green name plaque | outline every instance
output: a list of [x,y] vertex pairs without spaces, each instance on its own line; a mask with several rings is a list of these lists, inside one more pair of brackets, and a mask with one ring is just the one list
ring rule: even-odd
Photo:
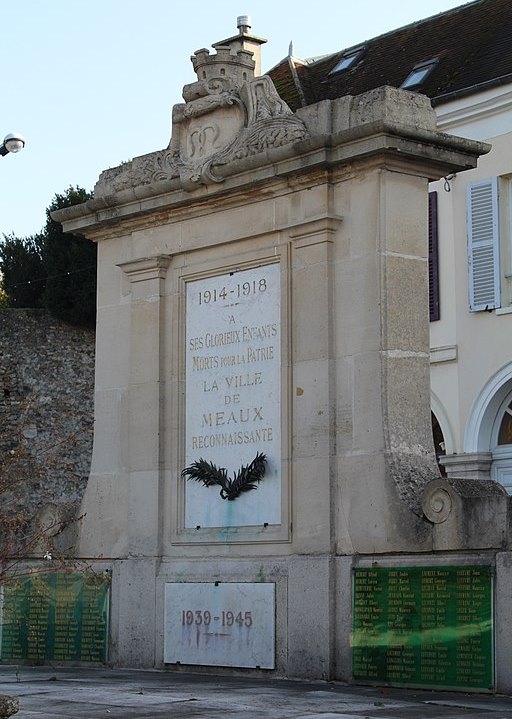
[[354,599],[352,649],[353,679],[366,682],[485,691],[493,690],[494,680],[493,608],[492,599],[493,569],[489,566],[470,566],[430,567],[357,568],[354,572]]
[[45,574],[34,574],[14,579],[4,586],[1,623],[1,662],[32,663],[43,663],[47,661],[71,661],[105,663],[107,659],[110,578],[100,575],[57,572]]

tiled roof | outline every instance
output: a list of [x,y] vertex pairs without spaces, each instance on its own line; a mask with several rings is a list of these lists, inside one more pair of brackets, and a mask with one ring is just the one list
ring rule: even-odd
[[[440,102],[440,96],[456,92],[470,93],[475,86],[485,83],[497,84],[509,75],[508,81],[512,82],[512,0],[477,0],[444,13],[431,17],[361,43],[354,47],[364,46],[365,51],[353,66],[332,75],[328,75],[350,47],[311,63],[295,62],[296,72],[307,104],[348,95],[356,95],[383,85],[400,87],[417,63],[438,58],[438,63],[422,85],[414,90]],[[281,97],[295,110],[302,104],[290,66],[291,58],[286,58],[269,72]]]

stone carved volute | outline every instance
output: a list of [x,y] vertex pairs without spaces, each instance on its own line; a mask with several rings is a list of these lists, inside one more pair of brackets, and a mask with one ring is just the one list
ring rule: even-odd
[[431,481],[425,488],[422,499],[422,507],[425,517],[434,524],[440,524],[446,521],[452,512],[453,508],[453,501],[451,493],[451,487],[442,479]]
[[190,191],[202,184],[218,183],[224,181],[218,169],[240,159],[307,138],[307,132],[304,125],[281,99],[269,76],[254,77],[253,52],[245,50],[244,39],[253,39],[242,32],[236,37],[215,46],[217,51],[212,57],[206,49],[198,50],[191,59],[198,77],[198,81],[184,86],[182,95],[185,102],[175,105],[172,112],[172,136],[168,149],[137,158],[130,162],[102,173],[95,189],[95,196],[102,196],[140,185],[179,178],[184,189]]

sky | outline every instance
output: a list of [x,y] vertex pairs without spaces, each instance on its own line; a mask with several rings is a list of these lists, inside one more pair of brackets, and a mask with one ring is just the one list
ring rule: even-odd
[[268,70],[287,55],[291,40],[295,57],[308,58],[335,52],[407,24],[464,4],[461,0],[316,0],[307,3],[300,0],[180,0],[19,0],[10,12],[4,15],[1,46],[2,92],[0,139],[10,132],[22,132],[27,145],[20,153],[0,158],[0,236],[12,233],[21,238],[37,233],[45,223],[45,210],[56,193],[62,193],[72,184],[92,190],[101,171],[134,157],[166,147],[170,138],[172,105],[181,101],[182,86],[195,80],[189,55],[218,41],[236,34],[236,16],[251,15],[253,33],[269,41],[263,48],[263,71]]

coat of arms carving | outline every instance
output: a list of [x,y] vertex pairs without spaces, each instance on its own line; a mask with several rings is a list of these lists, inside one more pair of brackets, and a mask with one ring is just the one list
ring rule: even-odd
[[191,59],[198,78],[196,82],[183,86],[183,97],[186,102],[175,105],[172,112],[172,136],[169,146],[165,150],[136,158],[130,162],[102,173],[95,189],[96,196],[110,194],[130,187],[179,178],[183,189],[190,191],[203,184],[222,182],[226,167],[235,161],[307,138],[307,131],[302,121],[295,116],[278,94],[269,76],[254,76],[253,53],[243,46],[244,33],[214,46],[217,54],[211,55],[207,49],[198,50]]

